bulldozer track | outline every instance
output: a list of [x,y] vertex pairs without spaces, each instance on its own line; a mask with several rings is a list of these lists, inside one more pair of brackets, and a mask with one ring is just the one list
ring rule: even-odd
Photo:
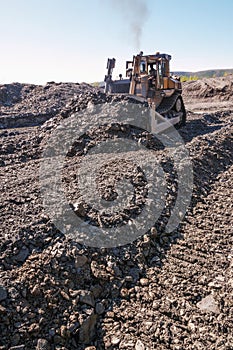
[[156,109],[158,113],[163,114],[164,114],[170,111],[173,107],[174,106],[177,99],[180,95],[178,92],[176,92],[170,97],[166,97],[161,101],[160,105]]

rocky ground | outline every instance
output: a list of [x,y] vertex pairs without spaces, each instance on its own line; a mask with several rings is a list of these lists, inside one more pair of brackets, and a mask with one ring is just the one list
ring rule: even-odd
[[199,80],[186,82],[184,85],[184,96],[186,103],[193,111],[197,111],[201,109],[201,112],[206,111],[215,111],[220,109],[223,110],[227,110],[232,109],[233,102],[233,75],[229,75],[225,77],[215,78],[206,78]]
[[[66,159],[63,181],[71,205],[76,201],[75,174],[74,165],[97,143],[108,138],[126,137],[141,142],[160,155],[168,186],[165,209],[159,219],[149,231],[133,242],[122,247],[108,248],[90,248],[64,235],[55,227],[43,208],[39,182],[39,169],[44,145],[52,131],[73,112],[81,110],[91,103],[102,103],[123,100],[123,105],[130,103],[126,98],[112,98],[97,89],[84,84],[62,84],[48,83],[45,87],[14,84],[0,87],[1,114],[4,118],[0,133],[0,176],[1,180],[0,223],[1,248],[0,265],[0,350],[87,349],[134,349],[138,350],[167,349],[177,350],[196,349],[215,349],[228,350],[233,349],[233,267],[232,203],[233,189],[232,183],[233,169],[232,159],[233,111],[231,90],[233,77],[189,83],[184,86],[184,99],[188,113],[186,126],[179,131],[190,154],[194,171],[194,183],[191,203],[184,219],[177,229],[169,234],[164,230],[177,189],[176,175],[167,155],[147,133],[117,124],[91,131],[79,140]],[[115,172],[130,178],[135,190],[135,202],[118,217],[111,218],[99,215],[78,198],[77,215],[96,226],[121,224],[140,212],[145,195],[146,180],[140,170],[132,168],[125,161],[105,167],[107,178],[112,179]],[[114,199],[114,184],[106,182],[106,177],[99,173],[100,194],[106,199]],[[8,120],[14,115],[27,116],[28,126],[9,129]],[[30,126],[33,119],[38,113],[46,114],[49,120],[41,126]],[[201,90],[204,85],[214,89],[209,96]],[[222,91],[215,87],[222,85]]]

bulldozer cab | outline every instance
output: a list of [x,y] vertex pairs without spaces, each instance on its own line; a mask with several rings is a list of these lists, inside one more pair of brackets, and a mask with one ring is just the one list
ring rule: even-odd
[[[141,52],[138,56],[134,56],[133,61],[127,63],[127,71],[129,70],[128,65],[132,64],[131,74],[131,78],[130,93],[136,95],[146,98],[150,96],[150,90],[161,90],[169,88],[168,82],[170,74],[169,64],[171,57],[170,55],[157,53],[154,55],[148,55],[144,56]],[[173,84],[170,84],[170,88],[173,88],[174,88]]]

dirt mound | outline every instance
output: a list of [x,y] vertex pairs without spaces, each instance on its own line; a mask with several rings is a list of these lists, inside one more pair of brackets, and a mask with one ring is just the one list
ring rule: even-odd
[[78,98],[82,96],[83,92],[87,91],[97,91],[94,87],[85,83],[60,83],[50,82],[43,86],[28,84],[21,84],[17,83],[2,85],[0,87],[0,115],[15,115],[19,116],[43,114],[49,117],[54,116],[60,112],[72,98]]
[[229,75],[225,77],[213,78],[206,78],[199,80],[195,81],[191,81],[183,83],[183,93],[185,101],[189,102],[195,99],[203,99],[206,101],[210,100],[227,101],[233,98],[233,75]]
[[36,86],[34,85],[30,85],[17,83],[14,83],[10,84],[0,85],[0,106],[11,106],[18,102],[23,98],[24,98],[26,94],[28,89],[32,89]]
[[[192,159],[194,170],[194,185],[192,201],[186,216],[179,228],[170,234],[165,231],[164,227],[177,194],[177,178],[170,158],[147,133],[117,124],[90,131],[76,144],[67,157],[64,169],[64,187],[67,191],[67,197],[72,204],[77,195],[75,167],[83,156],[101,141],[111,138],[130,138],[145,145],[158,155],[166,175],[167,191],[165,208],[157,223],[144,235],[130,244],[110,249],[94,249],[78,243],[60,233],[44,211],[40,193],[39,172],[43,143],[49,138],[50,132],[72,113],[86,108],[88,104],[111,103],[114,99],[86,85],[78,96],[69,98],[62,111],[39,128],[8,129],[0,131],[0,174],[1,178],[0,227],[1,246],[0,269],[0,305],[1,329],[0,349],[39,350],[45,349],[75,350],[134,349],[138,350],[165,349],[216,349],[229,350],[233,348],[232,301],[232,265],[233,261],[231,224],[232,216],[232,136],[233,132],[232,111],[198,115],[189,113],[187,124],[180,132]],[[138,169],[130,169],[124,160],[118,165],[115,160],[99,174],[99,184],[104,198],[115,194],[110,183],[114,175],[120,170],[120,177],[129,171],[135,173],[132,182],[136,189],[135,202],[131,212],[126,213],[119,221],[127,220],[140,209],[146,184],[144,176]],[[85,219],[93,221],[94,225],[109,224],[108,218],[91,211],[82,203],[82,211],[78,208],[80,215]],[[129,102],[125,97],[118,97],[126,107]],[[16,102],[12,108],[18,108]]]

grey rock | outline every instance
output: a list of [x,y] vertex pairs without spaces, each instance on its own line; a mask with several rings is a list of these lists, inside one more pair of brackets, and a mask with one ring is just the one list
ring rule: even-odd
[[27,247],[22,247],[19,253],[15,256],[15,260],[17,260],[19,262],[24,262],[27,258],[29,254],[29,251]]
[[94,307],[95,305],[95,303],[93,295],[90,291],[86,291],[84,290],[80,292],[80,302],[91,306]]
[[117,336],[113,336],[111,339],[111,343],[112,345],[116,345],[119,344],[121,339]]
[[79,340],[81,343],[88,344],[94,338],[95,334],[95,328],[97,319],[97,315],[93,313],[93,314],[88,317],[82,324],[80,328],[79,336]]
[[50,348],[48,341],[45,339],[41,339],[43,338],[39,339],[38,340],[36,350],[49,350]]
[[75,258],[75,264],[76,268],[81,267],[86,264],[88,260],[86,256],[82,255],[77,255]]
[[137,340],[136,344],[135,345],[135,350],[144,350],[145,348],[145,347],[141,340]]
[[97,303],[96,304],[96,313],[99,314],[99,315],[104,313],[105,309],[105,308],[103,304],[104,303],[99,302]]
[[2,301],[6,299],[7,299],[8,293],[7,295],[7,290],[4,288],[6,287],[0,286],[0,301]]
[[56,332],[54,328],[53,328],[49,330],[49,334],[52,338],[56,333]]
[[148,286],[149,284],[149,280],[146,278],[141,278],[140,280],[140,284],[143,286]]
[[80,216],[83,217],[85,217],[86,213],[86,211],[82,203],[75,203],[74,208],[75,213]]
[[219,309],[217,304],[213,296],[213,295],[210,294],[202,299],[201,301],[197,303],[197,306],[200,310],[210,312],[219,313]]

